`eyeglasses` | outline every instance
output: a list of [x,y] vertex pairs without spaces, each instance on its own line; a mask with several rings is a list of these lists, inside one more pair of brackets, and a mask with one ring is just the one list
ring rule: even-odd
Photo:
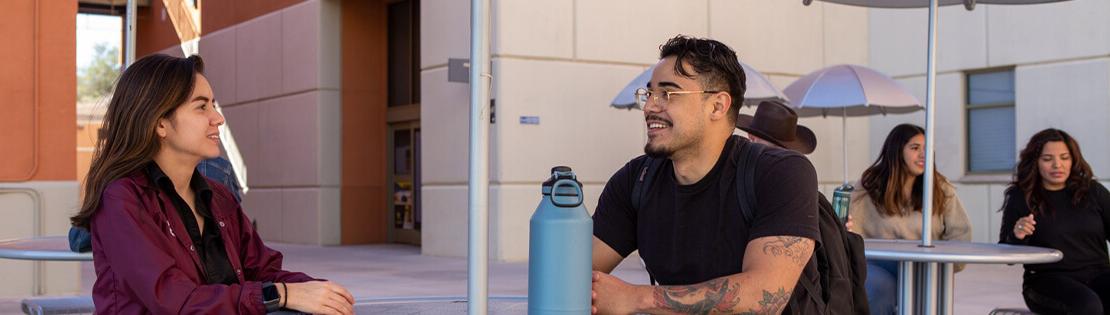
[[719,93],[723,91],[707,91],[703,90],[697,91],[660,91],[656,92],[646,88],[639,88],[635,90],[635,100],[641,111],[645,107],[649,99],[653,100],[658,105],[666,105],[675,95],[698,94],[708,94]]

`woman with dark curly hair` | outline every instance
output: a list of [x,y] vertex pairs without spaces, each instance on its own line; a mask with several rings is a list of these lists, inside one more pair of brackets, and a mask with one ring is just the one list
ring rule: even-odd
[[1049,128],[1035,134],[1021,152],[1013,180],[1005,192],[1004,214],[1000,234],[1000,243],[1017,244],[1053,248],[1063,252],[1063,259],[1054,263],[1024,265],[1023,296],[1028,307],[1037,314],[1110,314],[1110,258],[1107,251],[1107,244],[1110,228],[1110,194],[1104,186],[1095,181],[1092,170],[1083,157],[1077,141],[1063,130]]
[[96,281],[92,287],[97,314],[260,314],[284,308],[319,314],[352,314],[354,301],[349,292],[338,284],[313,278],[302,273],[283,270],[281,253],[266,247],[230,191],[220,183],[206,179],[197,172],[198,162],[220,155],[219,128],[225,119],[216,109],[214,93],[203,73],[203,60],[198,56],[179,58],[160,54],[144,57],[128,67],[120,77],[105,114],[102,137],[97,140],[88,176],[84,184],[84,198],[79,213],[71,218],[73,225],[91,231]]
[[[865,238],[884,239],[901,239],[918,240],[922,234],[922,210],[923,206],[925,161],[924,146],[924,128],[911,124],[902,124],[893,128],[887,136],[878,158],[863,174],[857,190],[851,198],[850,212],[854,222],[852,230]],[[934,171],[932,227],[932,239],[971,241],[971,228],[967,214],[952,185],[938,172]],[[894,313],[896,304],[897,282],[897,262],[868,260],[866,286],[871,315],[886,315]],[[959,271],[964,267],[958,264],[955,269]]]

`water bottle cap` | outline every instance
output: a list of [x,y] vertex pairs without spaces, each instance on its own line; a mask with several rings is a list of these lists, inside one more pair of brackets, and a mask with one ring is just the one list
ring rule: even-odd
[[548,180],[543,183],[543,187],[550,187],[557,181],[563,179],[568,179],[577,181],[576,176],[571,168],[567,166],[556,166],[551,169],[551,175]]
[[552,191],[552,187],[557,181],[562,180],[571,180],[575,182],[581,188],[581,182],[577,181],[576,176],[571,168],[567,166],[556,166],[551,169],[552,173],[548,180],[545,181],[542,185],[542,194],[547,195],[551,195]]

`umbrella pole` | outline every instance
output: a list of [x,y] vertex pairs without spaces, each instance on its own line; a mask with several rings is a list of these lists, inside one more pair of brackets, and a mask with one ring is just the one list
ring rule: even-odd
[[843,171],[843,184],[848,184],[848,152],[847,154],[848,147],[847,143],[848,139],[846,135],[846,120],[847,118],[846,107],[842,107],[843,111],[842,116],[842,137]]
[[923,215],[922,226],[922,246],[932,246],[931,223],[931,218],[933,207],[932,203],[934,175],[935,169],[934,165],[935,161],[934,151],[935,143],[934,135],[935,125],[935,80],[936,40],[936,25],[937,19],[936,14],[937,0],[931,0],[931,5],[929,11],[929,30],[927,59],[926,104],[925,149],[925,161],[923,190],[922,211]]
[[490,0],[471,0],[470,99],[469,141],[468,226],[468,314],[487,314],[488,284],[488,211],[488,171],[489,95],[490,77],[488,72],[490,52],[488,43],[489,27],[489,15]]
[[[922,247],[932,247],[932,223],[935,163],[935,141],[934,137],[935,125],[935,109],[936,39],[938,0],[931,0],[929,10],[927,60],[925,150],[925,160],[922,208]],[[924,304],[924,314],[932,315],[938,313],[937,278],[937,272],[936,263],[928,263],[925,269]]]

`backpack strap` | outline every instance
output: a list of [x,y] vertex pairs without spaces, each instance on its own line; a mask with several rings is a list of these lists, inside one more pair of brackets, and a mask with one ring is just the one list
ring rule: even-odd
[[737,141],[739,162],[736,167],[736,179],[737,192],[740,208],[745,223],[750,225],[754,223],[755,194],[754,190],[755,180],[755,167],[760,156],[766,148],[764,145],[748,141],[743,141],[738,139]]
[[[631,195],[631,204],[634,210],[638,212],[641,208],[642,202],[647,197],[646,195],[653,182],[655,176],[664,160],[646,156],[644,161],[641,165],[639,174],[633,184]],[[657,285],[654,277],[648,268],[645,262],[644,266],[649,276],[650,285]]]
[[638,211],[641,207],[642,200],[645,199],[647,191],[650,187],[658,170],[662,164],[663,159],[659,159],[650,157],[645,157],[645,159],[641,166],[637,179],[633,184],[631,196],[631,204],[634,210]]

